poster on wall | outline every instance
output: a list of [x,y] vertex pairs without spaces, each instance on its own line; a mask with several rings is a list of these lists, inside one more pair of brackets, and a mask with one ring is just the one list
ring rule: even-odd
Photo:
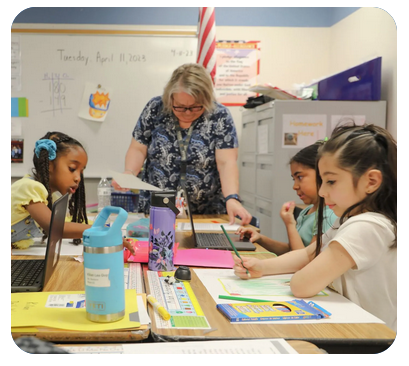
[[23,156],[24,140],[22,139],[11,139],[11,163],[23,163]]
[[282,148],[303,148],[315,143],[318,140],[326,138],[327,124],[327,115],[303,114],[283,114],[283,125]]
[[83,97],[81,102],[80,109],[78,115],[81,118],[89,120],[103,122],[105,119],[109,109],[112,95],[112,89],[100,85],[95,83],[87,82],[85,85]]
[[254,92],[248,91],[251,86],[257,84],[257,79],[260,69],[260,41],[216,41],[216,65],[215,88],[216,98],[218,102],[226,106],[241,106],[245,104],[248,97],[255,96]]

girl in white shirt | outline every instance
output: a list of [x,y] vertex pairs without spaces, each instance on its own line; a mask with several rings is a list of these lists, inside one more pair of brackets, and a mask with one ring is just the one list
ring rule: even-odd
[[[329,230],[321,237],[317,235],[317,241],[304,249],[293,251],[272,259],[265,260],[243,257],[244,266],[249,270],[252,278],[275,274],[294,273],[291,280],[291,289],[294,296],[302,298],[313,296],[330,284],[341,294],[384,321],[392,329],[396,332],[397,283],[397,143],[386,129],[372,125],[356,126],[344,126],[336,128],[328,141],[320,148],[317,159],[317,183],[319,187],[320,203],[320,213],[325,202],[339,218]],[[249,278],[239,259],[235,257],[234,271],[237,276],[244,279]],[[321,230],[323,219],[319,214],[318,221],[318,233]]]

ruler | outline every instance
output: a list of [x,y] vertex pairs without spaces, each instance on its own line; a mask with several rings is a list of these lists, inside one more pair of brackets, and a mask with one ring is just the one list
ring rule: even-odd
[[128,289],[136,289],[137,294],[138,293],[143,293],[145,292],[142,274],[142,268],[140,263],[128,263],[124,264],[124,280],[125,288]]

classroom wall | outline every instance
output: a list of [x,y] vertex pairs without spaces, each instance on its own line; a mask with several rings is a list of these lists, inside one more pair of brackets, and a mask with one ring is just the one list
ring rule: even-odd
[[391,14],[382,9],[369,7],[357,9],[358,10],[340,21],[329,29],[330,44],[329,53],[329,72],[334,73],[352,67],[375,57],[382,56],[382,76],[381,99],[387,101],[387,130],[397,139],[397,26]]

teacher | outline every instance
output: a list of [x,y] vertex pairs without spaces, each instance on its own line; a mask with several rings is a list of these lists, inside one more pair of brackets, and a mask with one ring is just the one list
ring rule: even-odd
[[[237,161],[238,153],[238,138],[232,117],[227,108],[216,102],[211,78],[206,69],[197,64],[185,64],[176,69],[165,87],[163,95],[152,98],[144,108],[135,126],[132,139],[125,158],[125,173],[138,175],[144,163],[142,180],[161,189],[181,191],[184,187],[188,194],[193,214],[228,214],[230,223],[234,222],[235,215],[242,219],[241,225],[248,224],[252,217],[241,204],[238,194],[239,190]],[[148,214],[150,207],[150,191],[141,190],[139,198],[139,211]],[[115,189],[121,189],[116,182],[112,182]]]

